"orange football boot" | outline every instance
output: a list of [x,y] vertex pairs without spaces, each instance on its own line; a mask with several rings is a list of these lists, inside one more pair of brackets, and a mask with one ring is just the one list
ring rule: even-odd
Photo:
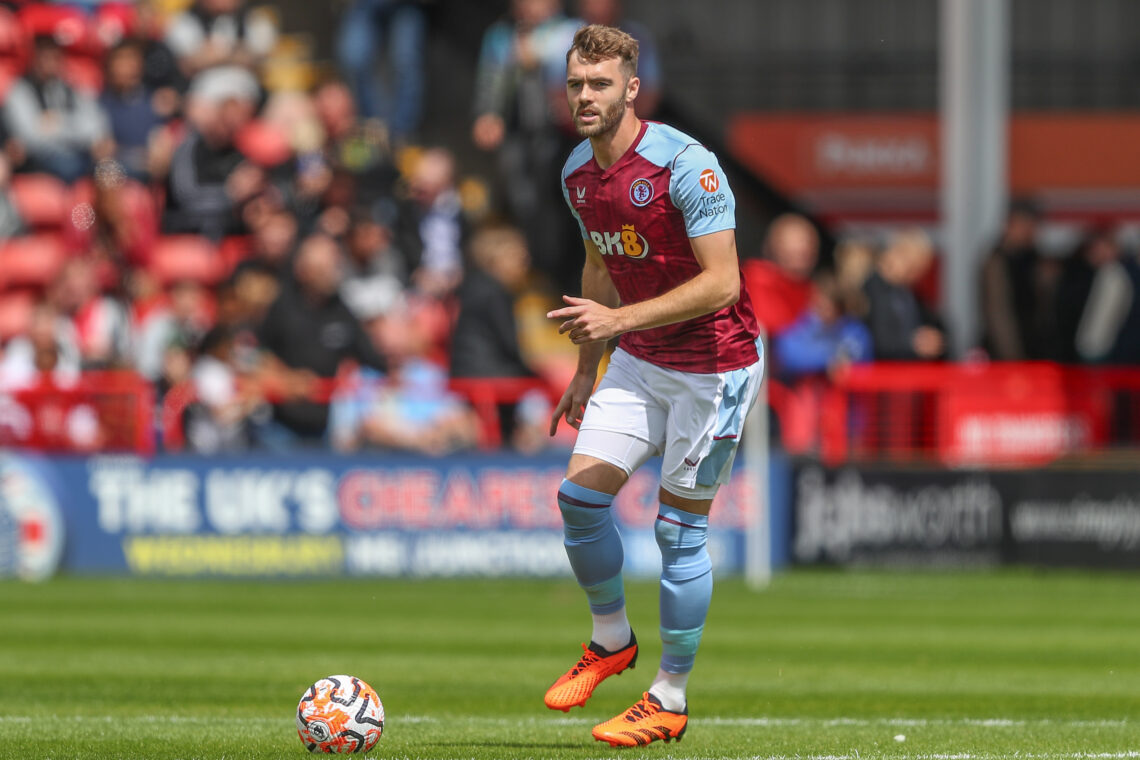
[[625,647],[612,653],[593,642],[588,646],[583,644],[584,653],[575,665],[563,675],[548,689],[544,700],[547,707],[568,712],[572,706],[584,706],[596,687],[606,678],[620,673],[635,666],[638,650],[636,638],[631,631],[630,643]]
[[660,740],[667,742],[674,740],[680,741],[687,728],[687,708],[681,713],[664,710],[657,698],[646,692],[638,702],[621,714],[594,727],[592,733],[596,740],[608,742],[612,747],[631,747],[647,745],[653,741]]

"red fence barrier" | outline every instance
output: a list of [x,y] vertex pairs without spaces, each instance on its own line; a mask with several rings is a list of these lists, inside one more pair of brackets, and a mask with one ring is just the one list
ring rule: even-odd
[[134,452],[146,455],[153,453],[155,445],[154,412],[154,389],[145,379],[133,372],[85,372],[74,385],[59,386],[48,380],[29,388],[0,393],[0,446],[27,448],[55,453],[103,451],[110,452]]
[[[947,363],[883,363],[853,367],[815,394],[818,452],[830,464],[849,460],[934,461],[951,466],[1035,466],[1065,456],[1140,445],[1140,370],[1065,366],[1048,363],[951,364]],[[775,389],[771,399],[786,430],[803,430],[802,390],[799,386]]]
[[[831,384],[818,380],[789,386],[771,380],[769,399],[778,416],[784,447],[794,454],[817,454],[830,464],[852,461],[935,462],[950,466],[1035,466],[1061,457],[1140,447],[1140,369],[1070,367],[1046,363],[939,364],[914,363],[882,363],[852,367]],[[0,395],[0,445],[56,452],[134,452],[149,456],[156,446],[153,386],[133,372],[88,372],[69,388],[47,383]],[[452,379],[450,389],[466,398],[479,416],[483,448],[500,446],[499,405],[515,403],[536,390],[554,401],[558,392],[538,378]],[[164,449],[179,450],[183,447],[182,413],[195,400],[191,386],[181,386],[168,393],[163,402],[161,427]],[[308,397],[325,402],[336,392],[336,381],[321,381]]]
[[[551,399],[555,398],[553,390],[543,378],[506,377],[502,378],[452,378],[449,382],[449,389],[465,398],[478,416],[480,427],[480,447],[487,449],[498,448],[502,443],[499,415],[499,405],[517,403],[530,393],[539,392]],[[183,424],[184,411],[197,400],[192,385],[186,383],[172,389],[164,398],[162,413],[163,447],[169,451],[180,451],[185,444]],[[337,379],[319,380],[307,397],[311,402],[328,403],[343,386]],[[281,400],[281,393],[263,387],[260,392],[269,402]]]

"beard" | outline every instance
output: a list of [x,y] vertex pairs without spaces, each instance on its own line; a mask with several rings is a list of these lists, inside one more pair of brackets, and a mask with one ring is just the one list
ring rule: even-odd
[[620,99],[600,113],[598,120],[594,124],[586,125],[580,124],[577,112],[574,119],[576,130],[581,137],[591,138],[614,132],[623,118],[626,107],[625,99]]

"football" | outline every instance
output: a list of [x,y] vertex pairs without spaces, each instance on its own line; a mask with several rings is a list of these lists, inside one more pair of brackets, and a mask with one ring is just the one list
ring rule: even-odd
[[361,679],[346,675],[332,675],[317,681],[305,691],[297,706],[297,728],[301,741],[310,752],[338,753],[367,752],[373,748],[381,737],[384,725],[384,708],[376,691]]

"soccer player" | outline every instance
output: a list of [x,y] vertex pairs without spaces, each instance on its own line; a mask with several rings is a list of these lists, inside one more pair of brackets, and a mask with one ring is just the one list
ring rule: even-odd
[[[581,228],[586,252],[581,298],[564,296],[565,306],[548,314],[579,348],[578,370],[551,416],[551,435],[562,417],[579,432],[558,497],[569,561],[588,601],[593,620],[591,640],[578,662],[552,685],[544,698],[548,708],[564,710],[584,704],[602,680],[634,666],[639,648],[626,615],[622,577],[623,549],[610,509],[614,496],[635,470],[655,454],[663,457],[655,535],[662,554],[659,625],[664,653],[651,687],[627,711],[593,728],[594,737],[615,746],[635,746],[682,737],[687,725],[686,689],[712,593],[711,561],[705,545],[710,508],[718,487],[727,480],[743,423],[762,381],[763,363],[751,301],[743,290],[735,242],[734,198],[715,156],[690,137],[662,124],[641,121],[636,114],[638,42],[612,26],[590,25],[578,30],[567,56],[567,94],[575,127],[585,139],[572,153],[562,172],[563,194]],[[606,341],[621,336],[601,383],[594,388]]]

